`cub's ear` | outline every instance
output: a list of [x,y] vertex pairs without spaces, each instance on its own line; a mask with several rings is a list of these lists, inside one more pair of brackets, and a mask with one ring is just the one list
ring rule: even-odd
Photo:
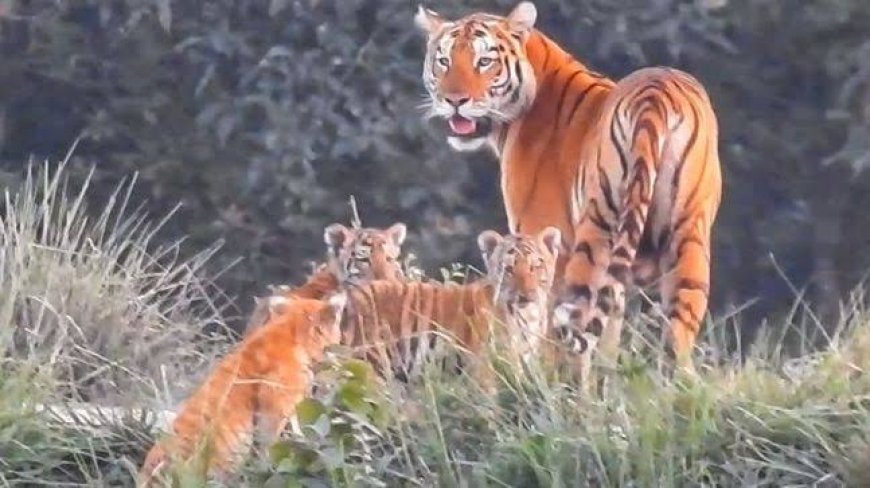
[[390,227],[386,231],[391,240],[392,240],[393,244],[399,247],[402,245],[406,237],[407,233],[406,225],[400,222],[394,224]]
[[443,17],[430,9],[424,8],[422,4],[419,4],[414,20],[417,27],[423,32],[430,36],[437,34],[446,23]]
[[549,226],[542,230],[538,235],[541,242],[549,251],[553,256],[557,255],[561,247],[561,232],[557,227]]
[[318,322],[315,326],[325,338],[327,342],[334,343],[340,342],[341,334],[341,324],[342,318],[347,302],[347,294],[343,291],[339,291],[329,296],[325,302],[325,306],[320,311],[318,315]]
[[488,264],[490,257],[496,248],[503,240],[502,235],[493,230],[485,230],[479,234],[477,241],[484,261]]
[[512,26],[515,31],[523,33],[531,31],[536,21],[537,15],[537,10],[533,2],[527,1],[523,1],[516,6],[507,17]]
[[328,298],[327,303],[332,311],[336,316],[340,316],[342,313],[347,303],[347,295],[345,291],[341,291],[335,293]]
[[333,223],[326,227],[324,233],[324,241],[326,244],[330,253],[337,254],[338,250],[350,240],[352,231],[340,223]]

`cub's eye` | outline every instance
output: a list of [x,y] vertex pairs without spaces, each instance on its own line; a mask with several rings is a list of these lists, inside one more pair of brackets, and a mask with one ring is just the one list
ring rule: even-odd
[[371,250],[367,248],[359,248],[354,251],[354,257],[359,259],[366,258],[370,257],[371,254]]
[[436,57],[436,62],[441,66],[445,68],[449,67],[449,59],[446,57],[438,57],[437,59]]
[[494,60],[491,58],[482,58],[478,60],[478,67],[482,68],[486,68],[492,64]]

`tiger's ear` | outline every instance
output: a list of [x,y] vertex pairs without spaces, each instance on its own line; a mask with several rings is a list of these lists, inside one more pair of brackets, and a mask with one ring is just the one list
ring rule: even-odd
[[330,253],[336,253],[351,237],[351,230],[339,223],[333,223],[326,227],[324,233],[324,240]]
[[400,222],[394,224],[386,230],[389,237],[392,241],[395,246],[400,247],[403,243],[406,237],[407,233],[406,225]]
[[531,30],[534,26],[537,16],[537,10],[533,2],[527,1],[523,1],[516,6],[507,17],[512,26],[516,31],[525,33]]
[[549,251],[553,256],[557,255],[561,247],[561,232],[557,227],[549,226],[542,230],[538,235],[541,242]]
[[424,8],[422,4],[419,4],[417,12],[414,18],[414,22],[419,29],[430,36],[440,31],[446,22],[442,16],[432,10]]
[[491,230],[485,230],[479,234],[477,241],[478,241],[478,245],[484,260],[487,264],[492,254],[496,248],[503,240],[502,235],[495,231]]

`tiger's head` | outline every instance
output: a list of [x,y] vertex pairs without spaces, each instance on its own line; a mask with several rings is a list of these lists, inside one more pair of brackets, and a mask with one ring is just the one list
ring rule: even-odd
[[402,245],[406,237],[406,226],[402,223],[396,223],[387,229],[367,228],[348,228],[338,222],[325,227],[324,240],[327,246],[327,265],[334,272],[340,283],[353,284],[362,284],[375,280],[395,280],[402,279],[404,275],[399,260]]
[[524,333],[528,333],[526,338],[534,349],[546,332],[548,321],[549,300],[554,278],[556,263],[561,242],[561,231],[554,227],[548,227],[536,234],[511,234],[504,236],[492,230],[483,231],[478,238],[478,243],[486,268],[488,282],[493,284],[496,304],[507,313],[507,318],[516,322]]
[[433,11],[420,6],[415,17],[415,23],[427,36],[427,46],[423,69],[423,79],[429,98],[428,117],[438,117],[446,120],[449,128],[448,143],[455,149],[461,151],[474,151],[484,146],[495,124],[508,123],[518,117],[533,101],[536,91],[536,82],[533,69],[526,55],[525,43],[534,26],[537,12],[533,2],[520,2],[508,16],[475,13],[451,22]]

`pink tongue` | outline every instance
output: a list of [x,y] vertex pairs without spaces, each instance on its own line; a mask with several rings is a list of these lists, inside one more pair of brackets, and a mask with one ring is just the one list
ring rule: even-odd
[[449,126],[453,132],[459,135],[468,135],[473,133],[476,129],[476,124],[474,120],[467,119],[461,116],[455,115],[449,119]]

